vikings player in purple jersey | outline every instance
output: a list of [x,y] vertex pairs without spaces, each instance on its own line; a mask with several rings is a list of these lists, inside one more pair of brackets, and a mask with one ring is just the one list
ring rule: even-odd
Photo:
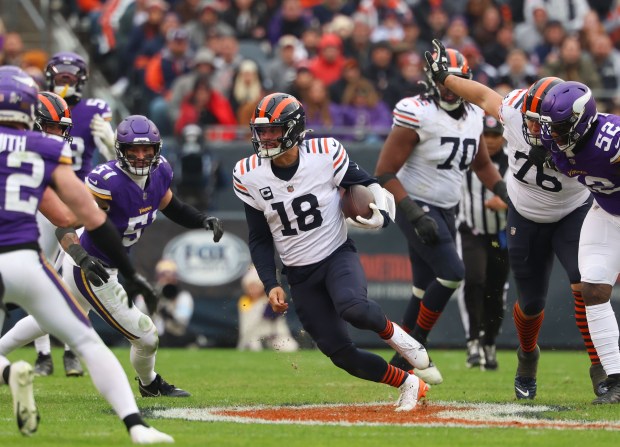
[[[71,133],[72,164],[76,175],[83,180],[91,169],[96,149],[105,160],[114,159],[114,135],[110,122],[112,115],[109,105],[103,100],[98,98],[82,98],[83,90],[89,76],[88,64],[81,56],[72,52],[59,52],[50,57],[44,72],[48,90],[64,98],[69,106],[73,119]],[[53,364],[50,352],[51,348],[49,336],[43,336],[34,341],[37,354],[34,372],[38,375],[49,375],[53,373]],[[40,243],[49,260],[54,261],[58,255],[58,243],[48,222],[39,215],[38,219],[41,232]],[[66,345],[63,357],[64,369],[67,376],[83,376],[83,370],[78,358]],[[12,332],[12,336],[21,336],[18,327]]]
[[[116,129],[116,146],[117,159],[100,165],[91,171],[85,182],[102,210],[106,211],[121,237],[127,252],[137,242],[146,228],[154,222],[158,209],[171,220],[187,228],[204,228],[213,231],[214,241],[218,242],[223,233],[219,219],[206,215],[176,198],[170,188],[173,176],[171,166],[160,154],[162,141],[159,132],[154,123],[144,116],[135,115],[125,118]],[[131,342],[130,360],[137,373],[139,391],[143,397],[190,397],[188,392],[166,382],[154,369],[156,353],[159,340],[156,329],[150,317],[131,304],[131,291],[121,285],[117,279],[118,265],[97,243],[89,233],[85,232],[78,239],[73,229],[58,229],[57,234],[64,249],[72,257],[65,257],[63,264],[63,277],[78,300],[83,309],[96,311],[105,322]],[[87,256],[100,259],[106,264],[109,280],[102,284],[89,281],[81,267]],[[34,318],[26,317],[20,321],[21,344],[43,334]],[[151,312],[153,302],[146,302]]]
[[[134,269],[111,222],[95,204],[83,183],[72,171],[69,145],[61,138],[31,131],[34,121],[34,111],[37,101],[37,89],[33,79],[17,67],[0,67],[0,268],[4,289],[1,301],[20,306],[40,323],[42,328],[67,343],[83,358],[89,369],[94,384],[125,424],[134,443],[174,442],[171,437],[146,425],[141,417],[122,366],[98,336],[75,299],[41,253],[37,242],[38,230],[35,214],[45,189],[50,185],[84,224],[85,230],[118,266],[137,292],[154,299],[154,290]],[[31,435],[37,430],[39,418],[32,390],[33,370],[26,362],[10,363],[6,357],[0,355],[0,384],[8,384],[13,395],[14,411],[20,431],[25,435]],[[4,311],[0,309],[0,326],[4,319]]]
[[583,283],[582,293],[586,308],[586,316],[590,329],[592,341],[608,377],[605,383],[606,392],[594,400],[593,404],[609,404],[620,403],[620,352],[618,343],[619,327],[610,302],[612,290],[620,272],[620,253],[616,243],[620,238],[620,170],[617,165],[620,160],[620,116],[598,112],[591,90],[584,84],[572,81],[560,84],[551,89],[541,104],[542,141],[558,171],[579,181],[591,191],[595,200],[584,221],[580,236],[578,261]]

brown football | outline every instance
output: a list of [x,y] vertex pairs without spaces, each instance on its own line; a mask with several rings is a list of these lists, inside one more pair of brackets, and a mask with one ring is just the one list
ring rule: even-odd
[[352,185],[344,191],[341,201],[341,207],[345,217],[355,218],[355,217],[360,216],[367,219],[371,217],[373,213],[372,209],[369,207],[370,203],[374,203],[374,197],[371,191],[366,187],[362,185]]

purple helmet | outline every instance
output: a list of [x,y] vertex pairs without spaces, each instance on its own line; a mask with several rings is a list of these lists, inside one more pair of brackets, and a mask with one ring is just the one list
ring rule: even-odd
[[83,87],[88,79],[88,67],[86,61],[78,54],[71,52],[60,52],[53,55],[48,62],[44,72],[47,84],[47,89],[61,96],[67,101],[69,105],[74,105],[81,100]]
[[[128,172],[140,176],[147,176],[159,165],[162,143],[159,131],[154,123],[143,115],[131,115],[120,122],[116,129],[115,140],[115,145],[117,158],[120,162],[122,168]],[[139,159],[134,156],[127,156],[127,150],[137,146],[154,146],[154,156],[143,159]]]
[[38,100],[38,88],[36,83],[29,75],[19,68],[14,66],[4,66],[0,68],[0,122],[9,123],[21,123],[26,125],[29,129],[33,128],[35,111]]
[[567,81],[553,87],[546,96],[541,105],[540,119],[541,123],[541,137],[544,142],[551,143],[551,149],[558,151],[570,151],[588,131],[598,116],[596,104],[591,91],[587,86],[579,82]]

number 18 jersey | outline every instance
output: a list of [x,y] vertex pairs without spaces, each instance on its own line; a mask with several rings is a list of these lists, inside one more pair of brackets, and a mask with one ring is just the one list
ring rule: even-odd
[[233,173],[233,188],[237,196],[244,202],[254,208],[263,212],[272,234],[276,249],[285,266],[302,266],[316,263],[324,259],[344,243],[347,238],[346,223],[340,205],[339,185],[347,171],[349,158],[342,144],[332,138],[316,138],[302,142],[299,146],[299,165],[293,177],[287,181],[277,178],[272,171],[270,160],[260,159],[255,154],[236,163]]

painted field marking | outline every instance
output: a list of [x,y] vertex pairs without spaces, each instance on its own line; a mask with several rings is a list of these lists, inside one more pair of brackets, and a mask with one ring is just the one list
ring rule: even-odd
[[558,407],[538,405],[475,403],[435,402],[419,404],[412,412],[395,412],[393,405],[382,403],[360,404],[333,404],[289,406],[261,406],[153,409],[149,412],[148,417],[197,421],[268,424],[326,425],[355,426],[359,425],[370,426],[398,425],[403,426],[436,427],[440,426],[477,428],[490,427],[584,430],[588,429],[620,430],[620,422],[603,421],[551,420],[544,412],[558,412]]

